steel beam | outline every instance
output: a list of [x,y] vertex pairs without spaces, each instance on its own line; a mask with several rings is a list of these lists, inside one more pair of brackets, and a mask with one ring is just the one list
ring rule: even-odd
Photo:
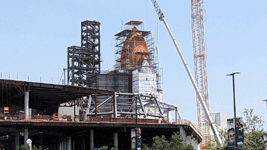
[[90,94],[89,96],[88,105],[87,104],[88,109],[87,107],[87,112],[85,113],[89,114],[91,105],[92,100],[91,102],[92,99]]
[[135,96],[139,94],[137,93],[117,93],[116,91],[116,95],[121,96],[121,95],[128,96]]
[[[114,114],[114,112],[99,112],[101,113],[96,113],[99,115],[105,115]],[[95,115],[95,113],[91,113],[87,114],[87,116],[91,116]]]
[[113,99],[113,107],[114,113],[113,111],[114,115],[113,113],[114,118],[117,118],[117,105],[116,92],[114,92]]
[[143,113],[144,111],[145,116],[144,116],[146,119],[147,115],[142,102],[141,96],[139,94],[138,98],[139,96],[139,100]]
[[158,102],[156,98],[154,96],[154,99],[157,105],[161,116],[163,116],[163,114],[160,107]]
[[177,124],[178,122],[178,118],[177,107],[175,107],[175,120]]
[[169,124],[169,111],[167,111],[167,121]]
[[97,92],[95,95],[95,117],[97,117],[97,110],[98,112],[97,105]]
[[[112,95],[109,97],[97,106],[98,109],[100,107],[110,99],[114,96]],[[91,111],[92,113],[95,109],[95,108]]]

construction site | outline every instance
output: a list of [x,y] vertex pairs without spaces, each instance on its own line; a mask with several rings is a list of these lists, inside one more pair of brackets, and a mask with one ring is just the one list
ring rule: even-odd
[[[186,142],[197,148],[199,144],[202,140],[202,136],[196,128],[189,122],[183,122],[180,117],[177,107],[164,103],[162,99],[163,95],[161,87],[161,77],[159,73],[157,54],[157,50],[154,48],[152,36],[150,31],[144,31],[142,27],[143,21],[130,21],[125,24],[125,29],[115,34],[116,44],[116,55],[118,58],[113,71],[102,73],[100,66],[100,22],[96,21],[83,21],[81,24],[81,46],[72,46],[67,48],[68,52],[68,68],[64,69],[65,75],[64,74],[63,85],[28,82],[1,79],[1,100],[3,108],[0,122],[2,127],[1,134],[2,138],[0,146],[6,149],[13,149],[18,145],[24,144],[28,138],[32,139],[34,145],[42,146],[51,150],[56,149],[88,149],[108,145],[109,148],[114,147],[117,149],[131,149],[131,129],[136,127],[141,128],[142,134],[142,142],[151,146],[153,137],[157,135],[165,135],[168,139],[175,132],[181,132]],[[172,110],[175,114],[174,119],[170,116]]]
[[[130,133],[132,129],[140,128],[142,144],[151,147],[153,143],[153,137],[164,135],[168,141],[174,132],[179,132],[184,144],[191,144],[195,150],[206,149],[211,136],[221,142],[217,129],[212,123],[212,118],[209,111],[204,38],[202,9],[201,2],[191,0],[193,47],[195,66],[195,79],[192,78],[191,72],[187,70],[196,90],[197,103],[198,125],[194,126],[190,121],[182,119],[176,106],[163,102],[162,75],[159,70],[158,48],[154,43],[152,32],[144,30],[143,21],[131,20],[123,24],[121,31],[114,32],[115,46],[115,64],[113,70],[101,70],[101,44],[106,42],[99,39],[104,32],[100,34],[101,22],[93,20],[86,20],[81,22],[81,45],[67,47],[67,68],[63,68],[62,83],[54,84],[6,79],[1,76],[0,81],[0,97],[1,101],[0,118],[0,148],[14,150],[16,146],[27,145],[26,140],[31,139],[33,145],[52,150],[81,150],[97,148],[107,145],[109,150],[113,147],[117,150],[131,150],[133,143]],[[185,65],[185,60],[179,52],[180,50],[156,1],[152,1],[160,20],[164,22]]]

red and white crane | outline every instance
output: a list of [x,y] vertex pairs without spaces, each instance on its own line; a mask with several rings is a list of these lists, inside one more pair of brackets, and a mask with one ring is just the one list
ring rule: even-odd
[[178,53],[180,57],[192,83],[197,95],[199,103],[200,103],[203,109],[203,111],[216,138],[221,145],[222,145],[222,141],[220,137],[216,127],[212,119],[207,105],[205,100],[202,95],[202,94],[199,89],[197,84],[194,79],[190,70],[187,63],[186,62],[182,53],[174,36],[171,31],[169,26],[168,25],[164,15],[159,6],[156,0],[151,0],[154,7],[159,17],[159,20],[163,22],[168,31],[171,38],[172,39]]
[[[202,0],[191,0],[191,12],[192,34],[193,50],[194,56],[194,63],[195,81],[203,98],[205,105],[206,103],[207,109],[209,109],[208,92],[207,80],[206,65],[206,60],[204,36],[204,30],[203,15],[202,4]],[[208,143],[210,139],[210,126],[208,122],[206,121],[207,117],[200,103],[200,99],[198,97],[196,98],[197,106],[198,124],[198,128],[203,136],[203,140],[201,144],[202,149],[207,149]]]

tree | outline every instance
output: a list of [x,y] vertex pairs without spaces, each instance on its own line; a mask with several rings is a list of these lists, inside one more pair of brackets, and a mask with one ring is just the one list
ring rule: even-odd
[[154,142],[152,146],[153,146],[153,149],[151,150],[158,150],[169,149],[169,142],[166,140],[164,135],[162,135],[162,137],[157,136],[153,137],[153,140]]
[[191,145],[186,145],[184,146],[183,142],[182,144],[183,140],[184,139],[180,138],[180,134],[177,132],[173,134],[171,138],[170,144],[169,148],[170,146],[170,150],[175,150],[182,149],[187,150],[189,148],[190,150],[190,147],[187,146],[191,146],[193,148]]
[[255,115],[253,115],[253,109],[245,109],[245,110],[243,113],[245,116],[244,131],[245,129],[244,147],[243,148],[244,150],[255,149],[264,149],[264,146],[263,135],[265,132],[262,127],[264,122],[261,118]]
[[143,146],[145,147],[141,150],[178,150],[176,149],[183,150],[193,150],[193,146],[191,145],[185,145],[183,144],[183,140],[180,136],[179,132],[177,132],[172,135],[171,140],[170,142],[166,140],[164,135],[161,137],[157,136],[153,137],[153,139],[154,143],[153,143],[151,148],[150,148],[146,145]]
[[221,136],[222,139],[223,137],[223,143],[221,147],[220,143],[216,140],[217,141],[213,140],[210,140],[208,145],[207,148],[209,150],[228,150],[228,135],[227,130],[222,130],[219,132]]
[[[245,133],[244,138],[244,142],[242,150],[259,150],[264,149],[264,146],[263,135],[265,132],[262,127],[264,122],[261,118],[255,115],[253,115],[253,109],[245,109],[244,113],[243,111],[244,117],[244,129]],[[209,150],[227,150],[228,140],[228,134],[226,130],[222,131],[220,133],[224,138],[224,142],[222,146],[222,147],[218,144],[220,143],[214,144],[217,142],[213,141],[210,141],[208,147]]]

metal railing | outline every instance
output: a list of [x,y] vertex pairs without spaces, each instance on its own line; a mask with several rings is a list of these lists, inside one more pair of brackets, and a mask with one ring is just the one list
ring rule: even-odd
[[42,83],[55,84],[62,84],[60,85],[64,84],[64,81],[58,78],[44,77],[33,76],[27,75],[23,75],[8,73],[0,72],[0,79],[13,80],[19,81],[34,82]]

